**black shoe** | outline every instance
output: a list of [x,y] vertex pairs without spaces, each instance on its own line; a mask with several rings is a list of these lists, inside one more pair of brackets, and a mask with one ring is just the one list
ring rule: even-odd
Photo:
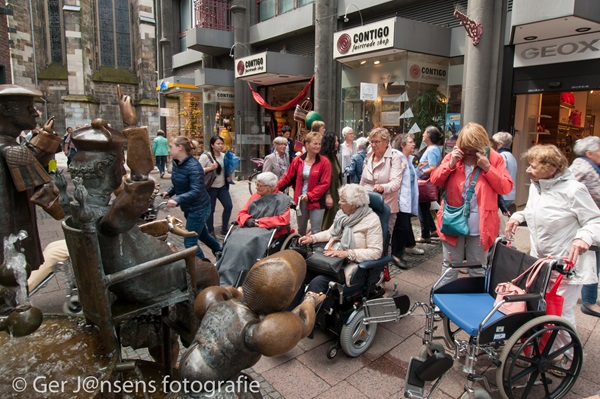
[[581,308],[582,313],[592,316],[596,317],[600,317],[600,313],[593,310],[582,304],[580,310]]
[[401,258],[398,258],[394,256],[394,261],[395,263],[400,269],[407,270],[411,268],[405,260]]

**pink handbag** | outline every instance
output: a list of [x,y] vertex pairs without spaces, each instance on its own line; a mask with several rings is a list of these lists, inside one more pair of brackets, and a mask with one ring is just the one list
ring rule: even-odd
[[[496,296],[494,306],[501,301],[507,296],[522,295],[526,294],[528,290],[535,281],[544,263],[552,258],[548,257],[536,261],[536,262],[514,279],[508,282],[500,283],[497,285],[495,290]],[[505,315],[527,311],[526,310],[526,301],[519,301],[517,302],[505,302],[498,310]],[[517,284],[526,275],[528,276],[526,282],[525,289],[520,288]]]

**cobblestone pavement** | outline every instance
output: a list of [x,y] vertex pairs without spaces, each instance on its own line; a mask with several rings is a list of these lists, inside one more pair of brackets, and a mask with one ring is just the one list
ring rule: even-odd
[[[270,358],[264,357],[247,373],[260,384],[263,397],[271,399],[288,398],[371,398],[401,398],[407,366],[411,356],[416,355],[421,345],[425,319],[416,313],[397,322],[379,324],[375,341],[369,351],[356,359],[340,354],[333,360],[326,359],[326,353],[334,337],[316,330],[313,339],[304,339],[293,349],[284,355]],[[390,287],[395,283],[400,293],[406,293],[412,301],[428,301],[430,288],[439,276],[441,268],[441,242],[433,239],[430,244],[417,244],[426,251],[424,255],[405,255],[407,262],[415,267],[408,270],[400,270],[394,266],[390,267],[392,279]],[[576,308],[577,329],[585,351],[584,366],[576,385],[565,398],[569,399],[584,398],[597,394],[600,389],[600,377],[596,365],[600,363],[600,324],[597,318],[584,315]],[[65,295],[64,280],[60,274],[57,279],[53,279],[38,293],[32,297],[32,302],[48,313],[61,313]],[[437,399],[457,398],[461,396],[466,379],[461,370],[462,362],[457,362],[432,398]],[[60,223],[49,218],[43,211],[38,211],[38,218],[40,233],[43,245],[63,237]],[[236,215],[249,196],[247,185],[243,180],[230,188],[234,206],[232,215]],[[147,350],[135,350],[123,347],[123,358],[150,360]],[[523,251],[528,249],[528,233],[524,227],[514,244]],[[166,189],[169,184],[169,174],[161,180],[155,170],[151,175]],[[494,381],[493,368],[480,358],[478,365],[491,368],[487,375]],[[183,220],[183,216],[178,208],[168,211]],[[217,205],[215,221],[220,220],[221,206]],[[419,236],[418,221],[414,220],[415,237]],[[492,392],[491,397],[495,399],[500,397],[497,392]],[[65,163],[59,155],[59,167]],[[181,247],[181,240],[171,239]],[[204,252],[210,257],[209,249]]]

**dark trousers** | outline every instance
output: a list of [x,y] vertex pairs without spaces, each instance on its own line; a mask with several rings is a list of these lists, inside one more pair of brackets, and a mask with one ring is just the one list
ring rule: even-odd
[[416,243],[411,223],[411,213],[398,212],[392,235],[392,255],[398,258],[402,258],[406,247],[414,247]]
[[229,221],[232,213],[233,206],[228,187],[228,182],[225,185],[219,188],[210,188],[208,192],[211,198],[211,205],[212,211],[209,216],[207,223],[208,229],[210,233],[214,233],[214,213],[216,208],[217,198],[223,207],[222,218],[222,224],[221,228],[222,232],[227,232],[228,228]]
[[419,218],[421,226],[421,238],[431,238],[431,233],[436,231],[436,227],[430,211],[431,206],[430,202],[419,202]]
[[165,170],[165,166],[167,158],[167,156],[157,156],[159,155],[155,156],[156,164],[157,167],[161,175],[164,174]]

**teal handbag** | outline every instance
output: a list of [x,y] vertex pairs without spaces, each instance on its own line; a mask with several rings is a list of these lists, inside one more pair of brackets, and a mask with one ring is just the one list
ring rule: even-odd
[[442,217],[442,225],[440,230],[443,234],[451,236],[468,236],[470,232],[468,225],[468,220],[470,213],[470,202],[480,170],[478,167],[470,183],[465,202],[459,207],[450,206],[447,202],[445,192],[444,195],[444,203]]

